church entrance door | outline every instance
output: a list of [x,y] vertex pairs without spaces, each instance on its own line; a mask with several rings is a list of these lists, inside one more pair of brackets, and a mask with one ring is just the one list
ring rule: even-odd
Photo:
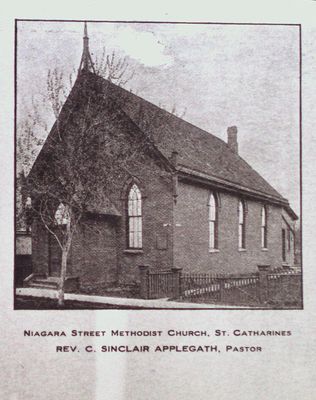
[[59,277],[60,275],[61,268],[62,252],[60,247],[55,237],[51,234],[49,234],[49,276],[55,277]]

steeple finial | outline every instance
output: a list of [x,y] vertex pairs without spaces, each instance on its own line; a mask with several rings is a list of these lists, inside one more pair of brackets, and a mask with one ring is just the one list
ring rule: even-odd
[[91,71],[95,73],[95,70],[93,62],[90,54],[89,47],[89,39],[87,29],[87,24],[85,21],[84,26],[83,46],[83,51],[79,68],[78,73],[82,71]]

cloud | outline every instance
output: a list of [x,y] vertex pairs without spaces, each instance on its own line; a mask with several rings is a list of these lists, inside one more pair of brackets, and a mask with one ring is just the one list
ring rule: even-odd
[[153,32],[143,32],[137,31],[130,27],[123,28],[119,29],[115,38],[113,38],[113,43],[127,54],[127,55],[148,67],[161,67],[173,64],[173,57],[167,54],[165,46],[157,37]]

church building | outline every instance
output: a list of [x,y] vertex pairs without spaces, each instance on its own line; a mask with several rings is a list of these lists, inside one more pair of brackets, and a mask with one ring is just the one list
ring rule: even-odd
[[[88,192],[86,204],[80,203],[81,218],[74,232],[68,256],[67,277],[75,279],[81,292],[103,294],[108,288],[136,285],[139,281],[139,266],[148,265],[153,270],[165,270],[175,267],[185,272],[213,274],[236,274],[257,272],[259,265],[269,265],[271,269],[294,266],[294,223],[298,218],[285,198],[279,193],[239,155],[237,126],[228,127],[226,142],[103,78],[96,73],[89,51],[88,38],[85,30],[83,54],[76,82],[29,175],[29,182],[45,182],[49,191],[49,185],[63,184],[66,179],[61,172],[55,173],[53,178],[47,178],[52,171],[72,170],[74,184],[80,180],[80,194]],[[36,283],[36,279],[49,282],[50,278],[58,279],[60,274],[61,250],[53,234],[53,227],[48,228],[36,214],[32,224],[32,253],[33,275],[29,285]],[[34,190],[32,200],[34,207],[38,207],[42,192]],[[66,204],[56,197],[54,216]],[[80,157],[80,164],[71,164],[73,153],[68,146]],[[97,177],[101,185],[96,187]],[[82,150],[82,140],[86,141]]]

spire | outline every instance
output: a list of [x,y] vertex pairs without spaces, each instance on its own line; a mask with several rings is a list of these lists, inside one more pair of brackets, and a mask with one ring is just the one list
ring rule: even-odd
[[93,62],[90,54],[89,47],[89,39],[87,29],[87,24],[85,21],[84,26],[83,46],[83,51],[79,68],[78,73],[82,71],[91,71],[95,73],[95,70]]

